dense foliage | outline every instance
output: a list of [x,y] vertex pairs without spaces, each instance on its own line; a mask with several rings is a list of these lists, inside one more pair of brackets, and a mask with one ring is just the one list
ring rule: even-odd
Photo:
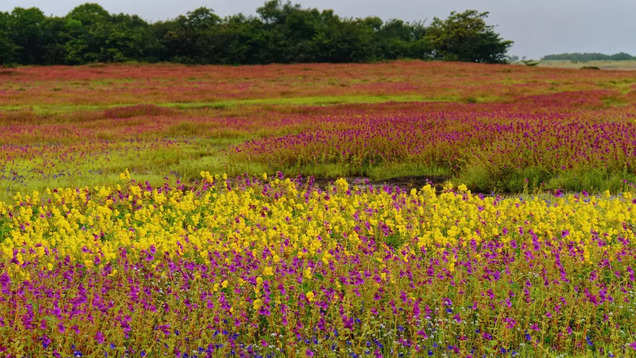
[[636,56],[635,56],[623,52],[610,55],[599,53],[573,53],[551,54],[545,56],[541,59],[545,61],[562,60],[566,60],[578,62],[599,61],[617,61],[636,60]]
[[110,14],[99,5],[91,3],[80,5],[63,17],[47,17],[37,8],[16,8],[10,13],[0,13],[0,64],[79,64],[97,62],[141,61],[146,62],[166,61],[187,63],[246,64],[308,62],[362,62],[400,58],[445,59],[478,62],[504,62],[511,42],[502,40],[483,20],[488,14],[470,10],[460,13],[454,13],[446,20],[435,18],[429,28],[419,21],[411,23],[396,19],[384,21],[377,17],[357,18],[341,18],[331,10],[304,9],[297,5],[270,0],[257,10],[257,16],[233,15],[222,19],[211,10],[203,7],[168,21],[148,23],[136,15]]

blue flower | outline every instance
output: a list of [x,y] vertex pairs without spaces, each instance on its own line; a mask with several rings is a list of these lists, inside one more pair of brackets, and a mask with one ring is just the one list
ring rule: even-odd
[[45,335],[41,337],[42,343],[43,348],[47,348],[51,343],[51,341],[49,337]]

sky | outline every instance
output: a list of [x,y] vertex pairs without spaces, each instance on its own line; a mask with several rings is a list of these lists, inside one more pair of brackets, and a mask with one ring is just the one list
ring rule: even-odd
[[[429,23],[434,17],[445,18],[450,12],[471,9],[491,12],[487,20],[503,38],[515,42],[508,54],[535,59],[548,54],[568,52],[598,52],[610,54],[624,51],[636,56],[636,0],[419,0],[292,0],[306,8],[333,9],[336,14],[345,17],[356,17],[377,16],[385,20],[393,18]],[[256,11],[266,0],[38,0],[0,0],[0,11],[10,11],[15,7],[38,7],[47,15],[63,16],[76,6],[86,2],[96,2],[112,13],[136,14],[148,21],[154,21],[170,19],[202,6],[211,8],[221,17],[241,12],[247,15],[254,15]]]

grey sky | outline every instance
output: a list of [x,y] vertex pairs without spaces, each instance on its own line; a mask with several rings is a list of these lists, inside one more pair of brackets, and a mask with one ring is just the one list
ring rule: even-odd
[[[315,7],[321,9],[334,9],[337,14],[346,17],[378,16],[384,19],[397,18],[408,20],[430,20],[434,17],[444,18],[453,10],[475,9],[492,13],[487,21],[491,24],[497,25],[496,29],[506,39],[515,41],[510,54],[537,58],[550,53],[573,52],[593,52],[614,53],[623,51],[636,55],[636,0],[444,0],[297,0],[291,2],[299,3],[304,7]],[[15,7],[38,7],[48,15],[64,15],[74,7],[85,2],[97,2],[110,12],[136,14],[149,21],[169,19],[201,6],[212,8],[218,15],[223,16],[237,13],[254,14],[256,9],[263,4],[264,0],[56,0],[0,0],[0,11],[10,11]]]

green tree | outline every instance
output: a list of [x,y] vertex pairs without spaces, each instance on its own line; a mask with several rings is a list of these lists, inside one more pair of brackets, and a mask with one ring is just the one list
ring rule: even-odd
[[5,12],[0,12],[0,65],[6,65],[12,63],[16,61],[15,54],[16,56],[16,47],[12,40],[10,36],[10,29],[11,15]]
[[222,20],[210,9],[202,7],[192,11],[173,20],[155,24],[153,30],[158,39],[161,44],[161,59],[190,63],[213,63],[215,55],[212,40],[213,34],[217,26]]
[[[436,59],[487,62],[504,62],[506,51],[512,42],[502,40],[484,20],[488,14],[471,10],[461,13],[453,13],[445,20],[435,18],[430,28],[419,22],[412,23],[397,19],[384,22],[379,17],[353,18],[341,18],[331,10],[319,10],[277,0],[267,0],[257,11],[257,16],[245,16],[241,14],[220,18],[210,9],[201,7],[171,20],[149,24],[136,15],[111,14],[96,3],[87,3],[76,7],[64,17],[47,17],[37,8],[15,8],[12,13],[0,13],[0,63],[49,64],[80,64],[92,62],[149,61],[169,61],[190,63],[250,64],[280,62],[361,62],[403,58]],[[623,59],[627,54],[617,54],[612,57]]]
[[112,16],[110,32],[106,42],[106,51],[109,55],[106,59],[110,61],[145,60],[156,60],[159,44],[152,31],[149,24],[136,15],[119,14]]
[[264,62],[281,62],[285,63],[294,62],[305,62],[312,61],[315,57],[312,47],[312,39],[317,32],[321,22],[320,17],[320,13],[316,10],[309,10],[301,9],[300,4],[293,5],[289,2],[283,3],[278,0],[272,0],[267,2],[261,7],[256,10],[263,23],[261,44],[265,46],[261,52]]
[[138,16],[125,14],[111,15],[98,4],[87,3],[74,8],[65,18],[65,24],[68,40],[65,44],[66,63],[77,64],[91,62],[117,62],[131,60],[150,60],[157,59],[159,43],[150,26]]
[[323,62],[361,62],[375,60],[375,48],[373,32],[372,28],[362,20],[355,20],[347,19],[342,21],[336,16],[332,14],[332,18],[327,22],[327,26],[325,30],[320,32],[314,39],[318,61]]
[[53,64],[64,64],[67,56],[66,48],[66,44],[71,38],[66,25],[66,19],[59,17],[47,17],[44,25],[43,38],[42,36],[44,56],[42,64],[52,65]]
[[489,13],[475,10],[467,10],[460,13],[453,11],[445,21],[436,17],[427,29],[425,37],[431,47],[433,57],[437,59],[489,63],[503,63],[507,61],[506,53],[513,42],[504,40],[494,30],[494,26],[487,25],[485,21]]
[[430,51],[424,38],[426,31],[425,26],[421,23],[410,23],[397,19],[393,19],[384,23],[377,31],[376,35],[379,46],[379,57],[384,59],[413,58],[425,59],[430,57]]
[[22,8],[14,8],[9,19],[9,36],[12,42],[15,46],[15,56],[17,61],[23,64],[38,64],[44,62],[44,25],[46,18],[42,11],[35,7],[26,9]]
[[599,53],[571,53],[551,54],[545,56],[541,59],[547,61],[551,60],[570,61],[577,62],[600,61],[606,61],[611,60],[615,61],[630,60],[636,59],[635,57],[623,52],[610,55]]
[[109,13],[98,4],[91,3],[87,3],[76,7],[66,16],[66,27],[71,39],[65,43],[67,57],[65,61],[70,64],[79,64],[89,62],[102,62],[106,60],[105,50],[107,41],[111,31],[111,17]]

